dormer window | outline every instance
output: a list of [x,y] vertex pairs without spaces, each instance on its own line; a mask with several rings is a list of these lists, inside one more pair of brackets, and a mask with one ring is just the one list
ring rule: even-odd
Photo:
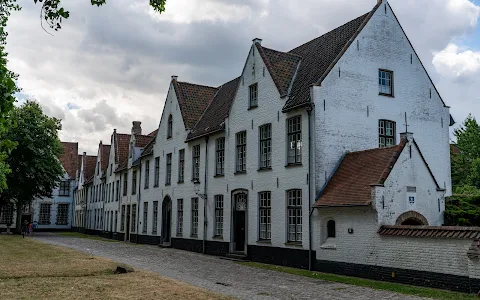
[[249,108],[253,108],[258,106],[258,84],[256,83],[249,86]]
[[172,115],[169,115],[168,120],[167,137],[167,139],[172,137],[173,125]]

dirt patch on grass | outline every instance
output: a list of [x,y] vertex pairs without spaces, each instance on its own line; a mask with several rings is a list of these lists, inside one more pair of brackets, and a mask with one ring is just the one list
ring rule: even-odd
[[197,300],[212,299],[232,299],[199,288],[152,273],[138,270],[132,273],[114,275],[113,271],[119,264],[106,259],[91,256],[72,250],[45,244],[28,238],[23,238],[16,236],[0,236],[0,299],[4,300],[23,299],[47,299],[51,300],[70,299],[189,299]]

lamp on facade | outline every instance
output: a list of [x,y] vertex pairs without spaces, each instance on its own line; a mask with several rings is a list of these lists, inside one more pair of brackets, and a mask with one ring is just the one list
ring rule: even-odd
[[208,195],[200,193],[200,182],[198,178],[194,178],[196,179],[193,179],[194,186],[194,190],[195,194],[204,200],[208,197],[206,196]]

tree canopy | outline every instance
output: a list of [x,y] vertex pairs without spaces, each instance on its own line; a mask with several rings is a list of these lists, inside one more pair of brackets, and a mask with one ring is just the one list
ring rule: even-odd
[[16,147],[7,158],[7,162],[12,170],[6,177],[8,188],[0,194],[0,203],[4,202],[14,203],[18,213],[26,205],[30,204],[35,198],[50,197],[64,173],[64,170],[60,162],[59,158],[62,152],[61,144],[58,136],[58,132],[61,128],[61,124],[59,119],[49,117],[44,114],[41,107],[37,102],[28,101],[21,106],[13,108],[9,115],[16,122],[17,126],[9,129],[3,137],[16,143]]

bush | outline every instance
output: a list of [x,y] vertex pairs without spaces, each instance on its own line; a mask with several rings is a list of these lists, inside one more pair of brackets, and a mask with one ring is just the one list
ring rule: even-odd
[[445,226],[480,226],[480,195],[455,195],[446,198],[445,221]]

